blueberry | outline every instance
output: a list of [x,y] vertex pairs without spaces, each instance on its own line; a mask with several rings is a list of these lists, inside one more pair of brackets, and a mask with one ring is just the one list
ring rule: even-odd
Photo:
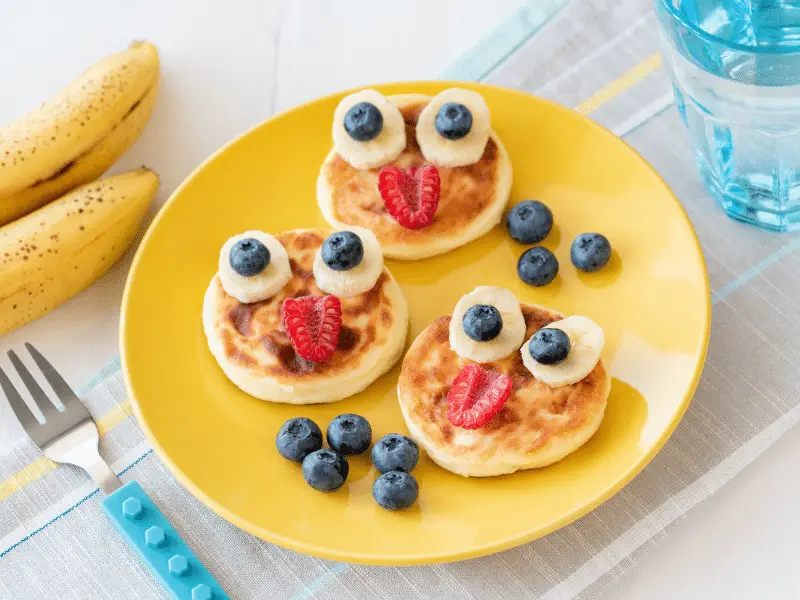
[[567,358],[570,350],[570,340],[567,334],[562,330],[555,328],[542,328],[535,333],[529,343],[529,348],[531,355],[538,363],[548,365],[560,363]]
[[354,414],[342,414],[335,418],[328,427],[326,437],[330,447],[344,455],[352,455],[364,453],[370,446],[372,433],[371,426],[365,418]]
[[521,244],[530,244],[537,243],[545,239],[552,229],[553,221],[553,215],[549,208],[541,202],[532,200],[525,200],[515,205],[509,212],[507,218],[507,228],[512,238]]
[[380,473],[386,473],[390,471],[402,471],[407,473],[412,471],[418,463],[419,451],[417,444],[411,438],[398,434],[389,434],[380,439],[372,448],[372,462]]
[[520,257],[517,264],[517,272],[522,281],[530,285],[537,286],[544,286],[551,282],[557,275],[559,268],[558,261],[551,251],[543,247],[534,247],[524,252]]
[[264,271],[269,264],[271,256],[267,247],[261,242],[253,238],[245,238],[235,243],[230,251],[229,262],[232,269],[241,276],[249,277],[257,275]]
[[358,235],[350,231],[341,231],[333,234],[326,239],[322,246],[321,251],[322,258],[327,266],[336,271],[344,271],[354,268],[362,262],[364,255],[364,250],[362,242]]
[[341,487],[346,480],[349,472],[349,464],[344,456],[332,450],[326,449],[321,449],[307,455],[302,464],[302,471],[305,481],[316,490],[326,492],[333,491]]
[[398,510],[407,508],[413,505],[417,500],[419,489],[417,481],[411,474],[400,471],[389,471],[376,479],[372,489],[373,497],[378,504],[385,509],[390,510]]
[[287,420],[281,427],[276,438],[277,451],[285,458],[296,462],[302,462],[305,457],[311,453],[322,448],[322,432],[318,425],[310,419],[300,417]]
[[476,341],[481,342],[485,342],[495,339],[501,332],[503,325],[502,319],[500,313],[494,306],[486,305],[474,305],[467,310],[462,319],[462,327],[467,336]]
[[383,117],[379,109],[373,104],[366,102],[360,102],[349,109],[344,118],[344,127],[349,136],[357,141],[364,142],[369,141],[377,137],[381,132],[383,125]]
[[465,105],[457,103],[445,103],[439,110],[435,118],[435,130],[443,137],[450,140],[457,140],[466,136],[469,132],[472,126],[472,115],[469,109]]
[[582,271],[589,272],[594,272],[604,267],[609,261],[611,254],[611,246],[607,238],[601,234],[595,233],[583,233],[576,237],[572,244],[570,256],[571,260],[575,267]]

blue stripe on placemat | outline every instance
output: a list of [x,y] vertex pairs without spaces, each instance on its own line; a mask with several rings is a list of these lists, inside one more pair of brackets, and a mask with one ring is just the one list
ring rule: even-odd
[[447,80],[480,81],[484,79],[535,34],[568,4],[571,0],[528,0],[505,19],[481,38],[468,50],[453,62],[449,67],[439,74],[439,78]]
[[[17,542],[0,552],[0,558],[12,551],[63,517],[67,515],[101,491],[97,487],[94,490],[60,513],[41,526],[35,529]],[[117,475],[121,476],[134,467],[147,457],[153,454],[153,450],[149,449],[131,463],[120,471]]]
[[76,390],[76,393],[80,396],[85,395],[95,387],[101,383],[107,378],[119,371],[121,367],[121,360],[119,355],[108,364],[101,369],[87,382]]

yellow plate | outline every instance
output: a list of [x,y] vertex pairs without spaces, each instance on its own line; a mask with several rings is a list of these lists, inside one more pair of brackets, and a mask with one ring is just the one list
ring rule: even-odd
[[[201,324],[203,293],[216,268],[219,249],[229,235],[255,228],[274,233],[298,227],[325,226],[315,202],[315,183],[322,160],[331,147],[330,129],[333,110],[342,95],[327,97],[279,115],[236,140],[203,164],[175,193],[157,217],[138,252],[128,282],[122,311],[121,348],[124,370],[137,417],[156,451],[184,486],[223,517],[260,538],[304,553],[350,562],[399,565],[432,563],[485,555],[535,539],[577,519],[618,491],[650,461],[677,425],[694,392],[705,356],[710,324],[710,295],[701,250],[685,213],[663,181],[645,161],[615,136],[575,112],[530,95],[484,85],[458,84],[482,92],[491,110],[494,127],[507,147],[514,166],[513,202],[534,197],[552,207],[556,225],[544,244],[556,254],[561,266],[557,279],[545,288],[529,288],[517,278],[515,264],[522,250],[500,226],[479,240],[443,256],[409,263],[387,261],[411,304],[411,340],[434,318],[451,310],[460,296],[477,285],[498,285],[512,290],[522,301],[547,305],[565,313],[587,315],[604,326],[607,343],[602,357],[614,378],[606,416],[600,430],[582,449],[552,467],[498,478],[468,479],[453,475],[424,458],[414,473],[421,485],[418,506],[401,513],[385,512],[372,501],[371,486],[375,476],[368,454],[352,459],[348,483],[334,494],[317,493],[304,483],[298,466],[279,457],[274,446],[275,433],[285,420],[300,415],[311,417],[324,429],[333,417],[346,411],[364,415],[372,423],[375,439],[390,432],[406,432],[395,395],[398,367],[377,381],[366,392],[332,405],[300,407],[273,404],[249,398],[225,378],[206,346]],[[616,251],[608,268],[596,274],[578,273],[569,260],[570,243],[578,233],[603,232]],[[437,93],[450,85],[442,82],[415,82],[378,86],[385,93]]]

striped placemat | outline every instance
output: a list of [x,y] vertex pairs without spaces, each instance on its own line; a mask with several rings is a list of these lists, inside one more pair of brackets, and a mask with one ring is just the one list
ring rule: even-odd
[[[200,504],[174,480],[151,450],[132,416],[117,363],[111,365],[84,390],[86,401],[102,428],[101,450],[116,471],[141,483],[233,598],[373,598],[400,599],[456,597],[482,598],[596,598],[679,519],[738,473],[800,419],[799,384],[785,375],[800,367],[800,329],[795,318],[800,288],[800,238],[770,234],[729,221],[710,199],[699,181],[689,145],[672,102],[669,79],[662,69],[650,0],[540,0],[527,2],[441,75],[450,79],[473,79],[523,90],[566,104],[609,128],[643,154],[668,181],[691,217],[705,251],[713,293],[714,327],[706,369],[691,407],[672,439],[648,467],[620,493],[587,516],[549,536],[495,556],[446,565],[397,568],[350,565],[305,556],[268,544],[240,531]],[[164,598],[163,592],[118,537],[100,511],[97,490],[78,469],[55,467],[26,442],[0,458],[0,598],[38,599],[56,594],[60,598]],[[762,350],[750,352],[754,338]]]

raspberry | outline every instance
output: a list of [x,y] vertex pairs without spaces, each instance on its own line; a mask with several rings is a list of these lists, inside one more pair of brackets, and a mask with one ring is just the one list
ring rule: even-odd
[[475,364],[467,364],[461,370],[454,380],[447,396],[448,404],[448,419],[452,424],[465,429],[477,429],[488,423],[500,410],[510,396],[512,389],[512,381],[509,376],[486,370]]
[[379,173],[379,191],[389,213],[401,226],[410,229],[419,229],[429,226],[433,220],[440,198],[440,180],[438,171],[435,166],[429,165],[404,169],[389,165],[381,169]]
[[332,295],[324,296],[304,296],[296,298],[286,298],[281,305],[281,322],[297,355],[308,361],[316,363],[324,362],[330,359],[337,347],[342,320],[341,300],[337,297]]

